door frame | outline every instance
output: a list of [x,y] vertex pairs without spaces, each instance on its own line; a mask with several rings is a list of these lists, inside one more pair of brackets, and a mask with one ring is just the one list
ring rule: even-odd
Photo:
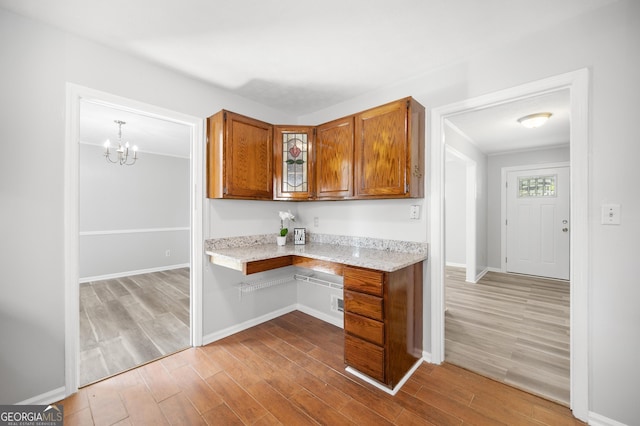
[[64,181],[64,262],[65,298],[65,397],[77,392],[79,385],[79,152],[80,130],[80,103],[84,100],[151,117],[186,125],[191,128],[190,152],[190,285],[190,336],[191,346],[202,346],[202,324],[203,258],[202,254],[203,234],[203,206],[204,192],[203,187],[205,124],[203,119],[71,83],[66,84],[66,118]]
[[[460,160],[465,166],[466,171],[465,182],[465,202],[466,206],[465,213],[465,256],[466,274],[465,281],[476,284],[479,279],[477,275],[477,228],[477,205],[476,194],[477,188],[476,181],[477,165],[475,161],[461,152],[449,145],[445,143],[445,152],[448,152]],[[446,265],[446,250],[444,253],[445,258],[444,260]],[[446,240],[446,233],[444,237]]]
[[555,163],[549,163],[514,166],[510,166],[501,168],[501,272],[506,273],[507,271],[507,263],[504,261],[507,256],[507,227],[506,223],[507,215],[507,196],[506,185],[508,173],[520,171],[544,169],[562,167],[569,167],[569,172],[571,171],[570,162],[559,162]]
[[444,361],[444,244],[443,236],[444,180],[444,119],[454,115],[486,108],[521,99],[566,89],[570,89],[570,137],[571,215],[572,231],[570,239],[570,406],[575,417],[585,421],[588,419],[589,399],[588,339],[589,310],[588,299],[590,286],[589,267],[590,243],[589,226],[589,160],[588,156],[589,148],[589,70],[584,68],[578,70],[435,108],[431,110],[431,135],[428,154],[430,158],[431,219],[429,232],[431,269],[430,275],[431,333],[431,362],[439,364]]

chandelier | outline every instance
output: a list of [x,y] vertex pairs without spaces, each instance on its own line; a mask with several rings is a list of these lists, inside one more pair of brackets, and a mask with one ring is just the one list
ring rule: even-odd
[[116,157],[112,159],[111,154],[110,146],[110,142],[108,139],[104,144],[105,149],[104,154],[107,161],[111,163],[122,165],[132,165],[136,162],[137,158],[137,152],[138,148],[134,145],[131,149],[133,152],[132,158],[129,158],[130,146],[128,141],[123,146],[122,141],[122,127],[126,122],[118,120],[113,120],[118,126],[118,147],[115,151]]

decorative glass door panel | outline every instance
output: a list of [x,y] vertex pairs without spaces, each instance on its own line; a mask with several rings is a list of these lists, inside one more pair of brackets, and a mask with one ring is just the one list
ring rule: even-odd
[[313,128],[305,126],[277,126],[274,130],[274,138],[276,157],[276,172],[275,177],[276,199],[308,199],[312,197],[312,175],[311,171],[312,163]]
[[282,140],[283,157],[284,161],[282,166],[286,173],[283,173],[282,188],[283,192],[308,192],[308,176],[307,172],[308,154],[308,141],[306,133],[282,133]]

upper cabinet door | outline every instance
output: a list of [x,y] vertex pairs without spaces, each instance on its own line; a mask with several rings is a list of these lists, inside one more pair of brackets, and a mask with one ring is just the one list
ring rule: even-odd
[[406,98],[365,111],[356,115],[355,122],[355,198],[385,198],[424,197],[424,107],[411,98]]
[[274,175],[275,199],[282,200],[307,200],[313,198],[314,192],[313,153],[315,127],[305,126],[274,126]]
[[231,112],[223,110],[208,119],[209,150],[208,155],[208,197],[216,198],[273,199],[273,149],[272,136],[273,130],[270,124]]
[[349,116],[322,125],[317,127],[315,152],[316,184],[316,199],[338,199],[351,198],[353,194],[353,147],[354,135],[353,116]]

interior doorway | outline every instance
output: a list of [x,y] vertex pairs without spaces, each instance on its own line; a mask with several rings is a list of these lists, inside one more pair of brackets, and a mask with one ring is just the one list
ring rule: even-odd
[[108,105],[82,100],[80,106],[79,172],[80,308],[80,386],[84,386],[186,348],[190,346],[190,205],[189,198],[191,128],[187,125],[122,109],[119,105]]
[[526,97],[568,89],[570,94],[571,136],[570,144],[571,156],[571,215],[572,231],[571,236],[570,325],[571,329],[570,388],[570,405],[576,418],[587,419],[588,413],[587,326],[588,322],[588,220],[587,216],[588,172],[588,140],[587,136],[588,122],[588,70],[582,70],[557,76],[445,106],[432,110],[432,133],[430,149],[431,165],[431,185],[432,195],[430,232],[431,238],[431,298],[433,315],[431,324],[432,362],[439,363],[444,360],[444,284],[445,266],[443,201],[444,169],[444,127],[446,119],[459,113],[482,109]]
[[[80,194],[81,124],[81,112],[83,104],[109,108],[130,117],[137,116],[183,126],[188,136],[188,170],[186,199],[188,204],[187,219],[188,260],[189,270],[187,289],[190,295],[188,303],[189,325],[188,345],[202,345],[201,301],[202,289],[202,256],[197,255],[201,252],[203,242],[202,225],[203,221],[202,204],[204,193],[202,188],[204,164],[204,121],[201,119],[84,87],[67,84],[67,130],[65,154],[65,306],[65,394],[69,395],[76,392],[80,383],[79,365],[80,357],[80,283],[81,273],[80,250]],[[126,251],[126,247],[117,253],[125,263],[124,273],[132,270],[152,274],[161,272],[138,266],[131,267],[135,262],[144,261],[148,254],[141,250]],[[105,232],[106,235],[124,235],[128,238],[133,234],[147,234],[155,228],[137,228],[132,232]],[[102,271],[93,276],[83,269],[82,274],[94,278],[110,279],[110,274]],[[145,189],[162,193],[162,185]],[[180,232],[182,229],[160,229],[161,232]],[[115,231],[131,231],[125,225]],[[96,229],[88,234],[100,234],[100,230]],[[144,157],[141,152],[139,162]],[[127,167],[114,164],[118,168]],[[141,272],[137,277],[144,277]]]

